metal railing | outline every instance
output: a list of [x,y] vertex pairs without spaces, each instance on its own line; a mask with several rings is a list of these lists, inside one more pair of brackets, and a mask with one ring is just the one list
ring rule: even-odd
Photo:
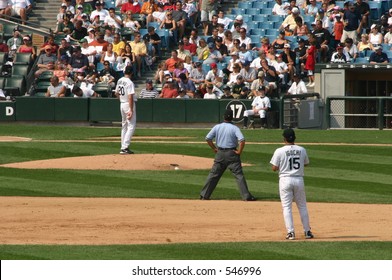
[[325,115],[327,128],[336,129],[342,128],[379,129],[381,130],[385,128],[389,129],[392,128],[392,97],[388,96],[361,97],[357,96],[331,96],[326,99],[326,106]]

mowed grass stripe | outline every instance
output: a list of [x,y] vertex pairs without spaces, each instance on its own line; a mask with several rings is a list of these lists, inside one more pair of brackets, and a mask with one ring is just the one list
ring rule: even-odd
[[159,260],[163,259],[170,260],[229,260],[233,259],[242,260],[390,260],[390,253],[392,249],[392,242],[318,242],[308,241],[290,242],[285,241],[281,242],[249,242],[227,243],[205,243],[150,245],[119,245],[97,246],[51,245],[0,245],[0,259],[21,259],[76,260],[93,260],[97,259],[118,260]]

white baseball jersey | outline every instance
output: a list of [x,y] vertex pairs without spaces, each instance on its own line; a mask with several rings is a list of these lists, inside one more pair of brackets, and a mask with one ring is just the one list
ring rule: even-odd
[[[271,105],[270,100],[268,97],[264,96],[265,97],[257,96],[253,101],[251,105],[253,109],[253,107],[257,109],[266,108],[271,108]],[[264,110],[260,110],[259,112],[260,118],[265,118],[266,116],[266,111]]]
[[130,79],[126,77],[123,77],[118,80],[115,91],[119,96],[120,102],[123,103],[128,103],[129,101],[129,96],[130,94],[133,95],[134,101],[136,101],[136,97],[135,93],[134,84]]
[[276,149],[270,163],[275,166],[279,167],[279,177],[304,177],[304,167],[309,164],[309,159],[306,151],[303,147],[296,145],[286,145],[282,147],[277,149]]

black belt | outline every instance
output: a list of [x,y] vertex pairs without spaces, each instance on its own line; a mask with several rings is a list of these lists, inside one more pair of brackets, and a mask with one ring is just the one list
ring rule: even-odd
[[236,147],[232,148],[222,148],[218,147],[218,150],[226,151],[231,150],[236,150]]

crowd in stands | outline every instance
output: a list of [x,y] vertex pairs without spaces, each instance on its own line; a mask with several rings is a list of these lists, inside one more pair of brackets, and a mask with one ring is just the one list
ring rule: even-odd
[[[275,0],[270,16],[277,16],[279,20],[263,29],[245,14],[227,15],[220,9],[218,1],[174,0],[147,0],[143,3],[136,0],[118,0],[114,3],[82,0],[65,0],[60,4],[55,34],[35,52],[31,48],[31,40],[17,33],[6,44],[9,50],[27,52],[31,50],[32,57],[39,55],[36,74],[37,79],[44,71],[58,71],[58,82],[54,81],[53,88],[59,87],[47,96],[62,96],[63,87],[72,89],[75,82],[82,85],[75,88],[86,92],[83,96],[97,96],[91,90],[95,83],[107,83],[110,88],[114,88],[116,82],[122,75],[122,71],[128,64],[134,68],[133,79],[141,80],[143,71],[157,65],[157,70],[153,80],[147,80],[142,98],[227,98],[254,99],[259,87],[264,85],[267,96],[276,97],[283,93],[306,93],[308,89],[314,87],[314,73],[316,63],[354,63],[358,60],[367,63],[388,63],[392,56],[389,51],[392,40],[392,8],[377,21],[371,20],[370,7],[366,0],[358,0],[343,2],[331,0],[293,0],[286,2]],[[6,8],[0,9],[1,13],[11,14],[22,10]],[[163,59],[165,51],[170,51],[170,58]],[[59,45],[55,43],[55,38],[62,38]],[[162,36],[161,30],[167,31],[167,36]],[[24,0],[28,10],[28,0]],[[304,88],[304,79],[308,81]]]

